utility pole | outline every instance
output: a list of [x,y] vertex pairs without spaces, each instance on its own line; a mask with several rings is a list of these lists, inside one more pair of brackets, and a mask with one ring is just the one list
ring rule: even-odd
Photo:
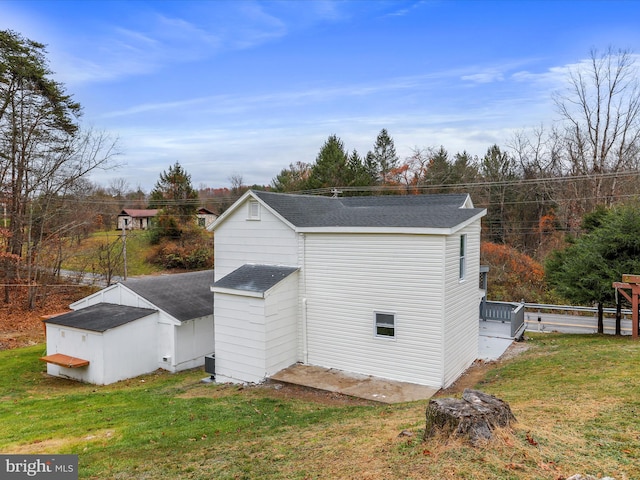
[[127,279],[127,263],[126,242],[127,219],[123,219],[122,231],[123,251],[123,265],[124,263],[123,273],[124,281],[128,280]]

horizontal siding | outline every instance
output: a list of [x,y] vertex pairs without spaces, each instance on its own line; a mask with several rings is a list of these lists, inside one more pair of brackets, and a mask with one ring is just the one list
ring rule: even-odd
[[[447,238],[446,273],[445,332],[445,370],[444,387],[449,386],[474,362],[478,355],[479,301],[478,295],[480,244],[480,220],[453,235]],[[465,278],[462,282],[459,278],[460,238],[463,234],[467,234]]]
[[220,225],[216,228],[214,244],[215,254],[215,277],[216,281],[243,265],[248,263],[278,265],[297,265],[297,240],[296,233],[279,219],[264,208],[261,208],[261,220],[247,220],[247,207],[244,203]]
[[265,351],[264,308],[260,309],[258,304],[265,301],[252,299],[249,306],[248,298],[234,295],[216,293],[214,301],[215,335],[216,377],[218,381],[245,382],[258,382],[264,379]]
[[[308,363],[326,367],[348,370],[358,373],[435,386],[440,386],[442,379],[442,302],[443,294],[444,236],[367,234],[351,235],[307,234],[304,247],[306,254],[303,270],[307,301],[307,321]],[[377,338],[374,334],[374,311],[396,313],[396,339]]]
[[[265,300],[235,295],[216,293],[214,303],[215,333],[216,377],[219,381],[248,382],[260,382],[270,375],[296,362],[297,354],[297,321],[298,305],[297,286],[298,280],[295,274],[281,282],[269,292]],[[267,310],[273,313],[266,317]],[[278,308],[270,307],[277,304]]]
[[[265,346],[266,351],[265,366],[265,374],[269,376],[295,363],[297,358],[298,299],[298,273],[296,272],[282,281],[271,290],[265,301],[267,306],[265,310],[271,314],[266,317]],[[268,308],[272,305],[277,305],[279,308]]]

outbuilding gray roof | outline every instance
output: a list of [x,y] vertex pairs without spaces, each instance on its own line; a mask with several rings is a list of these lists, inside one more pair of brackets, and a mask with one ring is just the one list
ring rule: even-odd
[[282,194],[255,190],[254,194],[295,227],[379,227],[434,228],[452,228],[484,212],[482,208],[463,208],[469,195],[463,194],[414,195],[388,195],[345,197],[338,198],[304,195]]
[[259,265],[247,264],[240,267],[214,283],[214,287],[262,293],[267,291],[289,275],[298,270],[298,267],[291,267],[267,265]]
[[125,286],[180,321],[185,321],[206,316],[213,314],[213,303],[210,288],[213,283],[213,270],[195,272],[134,278],[121,283]]
[[98,332],[103,332],[155,313],[158,310],[104,303],[100,303],[85,308],[45,320],[46,324],[47,323],[93,331]]

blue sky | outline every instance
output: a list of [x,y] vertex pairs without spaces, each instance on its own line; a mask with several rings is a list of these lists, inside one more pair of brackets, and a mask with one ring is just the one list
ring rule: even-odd
[[566,86],[566,68],[586,60],[591,49],[624,48],[640,54],[640,1],[365,1],[284,1],[280,2],[236,1],[88,1],[0,0],[0,29],[10,29],[47,45],[49,62],[55,76],[84,108],[83,124],[119,137],[121,169],[92,175],[92,180],[106,186],[112,178],[121,177],[149,192],[161,172],[178,160],[191,175],[194,186],[228,187],[231,175],[241,175],[245,184],[267,184],[293,161],[313,162],[328,135],[338,134],[349,151],[356,149],[362,155],[372,148],[379,130],[386,127],[402,160],[414,149],[443,146],[452,154],[464,150],[481,157],[492,144],[507,145],[514,132],[551,124],[557,117],[551,95]]

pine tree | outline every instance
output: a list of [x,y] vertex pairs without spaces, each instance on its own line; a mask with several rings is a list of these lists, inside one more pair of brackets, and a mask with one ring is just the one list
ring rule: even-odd
[[192,186],[191,181],[191,177],[177,161],[173,166],[170,166],[168,171],[161,172],[160,177],[150,195],[150,199],[149,208],[155,208],[162,209],[166,214],[175,216],[182,223],[187,223],[192,221],[197,211],[198,205],[198,193]]

